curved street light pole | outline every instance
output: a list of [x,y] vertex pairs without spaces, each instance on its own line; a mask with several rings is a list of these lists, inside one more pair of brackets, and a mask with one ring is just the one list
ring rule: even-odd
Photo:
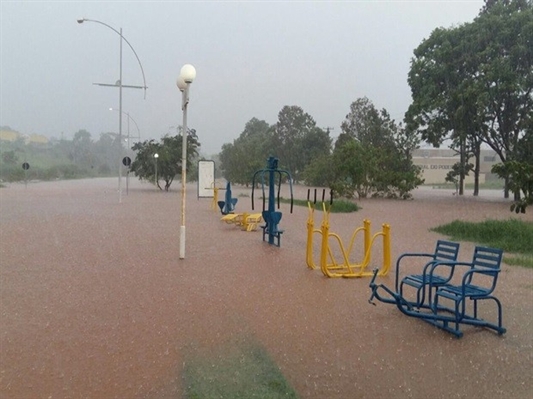
[[[122,76],[122,53],[123,41],[125,41],[131,49],[136,57],[142,72],[144,85],[145,86],[139,87],[144,89],[146,99],[146,82],[143,68],[138,56],[132,45],[129,42],[122,34],[122,27],[119,31],[106,23],[96,20],[83,18],[76,21],[80,24],[84,22],[94,22],[102,25],[110,29],[119,35],[120,39],[120,46],[119,77],[118,83],[119,91],[119,141],[122,149],[122,92],[123,87]],[[118,187],[119,195],[119,203],[123,202],[122,201],[122,150],[121,151],[121,155],[118,163],[119,171]],[[138,86],[127,86],[132,87],[139,88]]]
[[[138,138],[139,141],[141,141],[141,135],[139,127],[137,123],[133,117],[129,114],[129,112],[122,111],[122,113],[126,115],[128,118],[128,141],[129,143],[130,134],[129,127],[129,123],[130,119],[135,125],[138,133],[137,139]],[[110,111],[115,111],[120,112],[120,110],[113,108],[109,108]],[[136,137],[134,136],[133,136],[134,138]]]
[[[122,34],[122,28],[120,28],[120,32],[111,26],[103,22],[96,20],[84,18],[76,20],[80,25],[84,22],[94,22],[103,25],[112,30],[120,36],[122,40],[126,42],[134,54],[137,60],[140,67],[143,78],[143,86],[134,86],[134,88],[144,88],[144,96],[146,99],[146,91],[147,87],[146,82],[144,70],[140,60],[135,50],[131,44]],[[131,86],[126,86],[129,87]]]
[[[110,111],[116,111],[121,112],[126,115],[127,115],[128,119],[127,122],[127,138],[126,140],[128,148],[128,153],[130,149],[131,151],[130,132],[130,120],[132,120],[137,128],[139,141],[140,141],[140,131],[138,125],[128,112],[118,110],[113,108],[109,108]],[[128,170],[126,176],[126,193],[128,196],[129,179],[130,167],[128,164]],[[119,178],[120,180],[121,170],[123,169],[120,169],[119,174]],[[121,148],[122,150],[122,142],[120,141]],[[123,158],[121,162],[123,162],[125,158]],[[119,185],[119,191],[120,189],[120,183]],[[118,167],[121,168],[121,166]],[[120,138],[118,139],[121,140]]]

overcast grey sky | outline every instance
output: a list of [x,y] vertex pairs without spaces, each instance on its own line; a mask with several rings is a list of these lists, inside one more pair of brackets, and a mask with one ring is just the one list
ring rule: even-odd
[[[110,107],[118,108],[118,89],[94,86],[93,82],[114,83],[119,77],[119,35],[102,25],[88,22],[80,25],[75,20],[82,18],[99,20],[119,30],[135,49],[142,63],[149,89],[144,100],[142,90],[124,89],[123,108],[139,125],[142,139],[163,137],[171,126],[182,124],[181,95],[175,83],[183,64],[192,63],[197,71],[197,77],[191,87],[188,126],[197,130],[202,147],[201,152],[207,155],[219,152],[222,144],[231,142],[239,136],[248,120],[255,117],[274,125],[282,106],[297,105],[312,116],[320,127],[333,127],[332,136],[336,136],[352,102],[365,95],[379,108],[386,108],[396,120],[401,121],[411,100],[407,77],[413,51],[436,27],[448,27],[473,20],[483,5],[483,0],[433,1],[305,1],[159,2],[111,1],[99,2],[5,1],[0,3],[1,47],[1,108],[0,123],[23,133],[70,138],[80,129],[87,129],[96,141],[102,132],[118,132],[118,113],[109,111]],[[142,85],[141,71],[132,51],[124,44],[123,53],[123,84]]]

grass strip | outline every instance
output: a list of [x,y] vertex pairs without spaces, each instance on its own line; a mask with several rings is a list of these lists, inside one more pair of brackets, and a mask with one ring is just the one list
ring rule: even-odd
[[517,219],[499,220],[488,219],[482,222],[475,223],[456,220],[450,223],[436,227],[430,230],[449,236],[455,240],[461,240],[473,242],[492,247],[504,249],[503,251],[523,255],[510,258],[506,258],[506,260],[512,259],[509,264],[517,264],[527,267],[531,267],[533,256],[533,223],[522,221]]
[[[332,205],[330,206],[329,202],[326,203],[326,211],[331,207],[331,213],[349,213],[358,211],[360,208],[356,203],[344,200],[334,200]],[[293,204],[297,206],[308,206],[308,200],[293,199]],[[314,209],[321,211],[323,211],[322,202],[318,202],[314,204]],[[280,202],[285,203],[290,203],[290,199],[280,198]]]
[[186,362],[183,379],[186,399],[212,399],[217,398],[246,399],[250,398],[269,399],[283,398],[288,399],[298,398],[297,394],[287,381],[277,366],[264,349],[257,344],[221,349],[217,352],[211,352],[207,357],[198,355]]

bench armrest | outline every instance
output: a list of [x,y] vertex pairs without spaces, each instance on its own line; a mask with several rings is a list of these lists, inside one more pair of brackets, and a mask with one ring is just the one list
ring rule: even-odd
[[[401,261],[405,258],[412,257],[416,257],[420,258],[423,257],[430,258],[434,259],[434,254],[424,253],[405,253],[401,255],[397,258],[396,264],[395,287],[397,293],[399,289],[399,283],[400,267]],[[424,267],[424,271],[427,264],[431,262],[432,261],[425,264]]]
[[451,268],[450,272],[449,279],[451,279],[455,273],[455,269],[458,265],[459,267],[463,266],[471,268],[472,267],[472,263],[470,262],[454,261],[433,261],[432,264],[428,274],[429,280],[430,283],[431,281],[435,271],[436,270],[441,267],[445,266]]

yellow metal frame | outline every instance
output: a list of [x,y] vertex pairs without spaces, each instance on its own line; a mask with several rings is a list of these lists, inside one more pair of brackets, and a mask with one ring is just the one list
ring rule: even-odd
[[219,188],[215,187],[213,189],[214,193],[211,207],[213,210],[218,211],[218,194]]
[[[306,258],[307,266],[311,269],[316,269],[319,267],[314,263],[313,254],[313,238],[314,234],[320,234],[322,238],[321,245],[319,266],[323,274],[328,277],[343,277],[348,278],[369,277],[373,277],[373,272],[366,270],[371,260],[371,249],[375,241],[379,236],[383,237],[383,264],[378,273],[381,276],[386,275],[390,268],[391,262],[390,227],[387,223],[382,225],[382,231],[371,236],[371,225],[370,221],[365,219],[362,227],[357,228],[353,233],[347,251],[344,246],[341,238],[338,234],[329,232],[329,219],[330,211],[323,202],[323,218],[320,230],[314,228],[314,209],[308,201],[309,215],[307,222],[307,243]],[[349,256],[352,252],[356,238],[361,231],[364,236],[364,256],[362,262],[358,264],[352,264],[349,260]],[[333,254],[330,244],[331,237],[338,243],[342,256],[342,262],[338,263]]]
[[229,224],[234,224],[241,227],[241,229],[248,232],[257,230],[258,225],[262,222],[262,217],[261,213],[247,214],[249,213],[238,213],[234,214],[229,214],[222,217],[221,220]]
[[219,210],[218,203],[218,194],[219,188],[215,186],[215,182],[213,182],[212,184],[211,182],[211,187],[206,188],[214,191],[213,199],[211,203],[211,209],[217,211]]

